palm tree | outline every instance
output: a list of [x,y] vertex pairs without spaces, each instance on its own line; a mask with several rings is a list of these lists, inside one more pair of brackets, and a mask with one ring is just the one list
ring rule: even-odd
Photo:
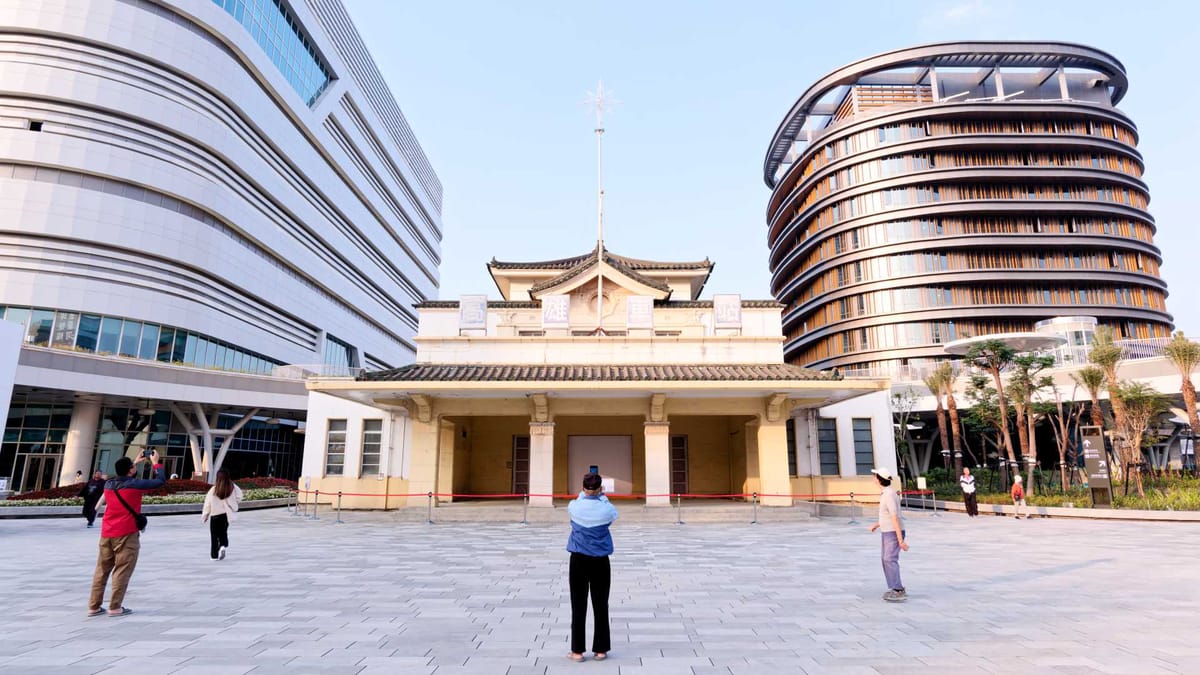
[[1037,450],[1035,430],[1039,415],[1038,405],[1034,399],[1045,389],[1053,386],[1052,379],[1043,372],[1054,365],[1054,357],[1032,354],[1023,354],[1014,356],[1012,373],[1009,379],[1009,396],[1016,412],[1016,420],[1021,453],[1026,462],[1028,473],[1026,491],[1031,492],[1034,486],[1034,469],[1037,464]]
[[943,394],[945,387],[945,378],[940,366],[924,378],[924,382],[935,399],[936,405],[936,416],[942,449],[943,463],[944,468],[949,469],[950,465],[950,451],[949,438],[947,432],[947,423],[945,410],[943,406]]
[[[1142,458],[1142,447],[1145,434],[1151,423],[1161,414],[1168,411],[1170,407],[1169,398],[1142,382],[1121,382],[1115,389],[1115,396],[1121,400],[1124,412],[1123,419],[1126,425],[1121,431],[1127,442],[1125,446],[1126,452],[1121,462],[1127,466],[1139,466]],[[1139,497],[1145,497],[1140,470],[1132,471]]]
[[1009,463],[1015,465],[1017,461],[1008,427],[1008,406],[1000,374],[1003,369],[1012,363],[1016,351],[1000,340],[987,340],[974,344],[964,356],[964,360],[974,366],[990,373],[996,390],[999,418],[998,424]]
[[[1093,347],[1089,353],[1089,361],[1103,370],[1105,377],[1114,419],[1114,432],[1121,435],[1126,428],[1124,401],[1116,394],[1120,384],[1117,375],[1117,368],[1121,358],[1121,347],[1116,344],[1114,331],[1111,327],[1101,325],[1096,328]],[[1124,467],[1119,466],[1117,471],[1123,475]],[[1130,440],[1123,437],[1122,442]]]
[[955,475],[961,474],[963,460],[961,430],[956,402],[953,391],[958,374],[953,363],[947,361],[941,363],[937,369],[943,373],[943,388],[947,406],[951,431],[953,451],[953,463]]
[[1167,357],[1179,370],[1181,377],[1181,391],[1193,435],[1200,431],[1200,418],[1198,420],[1196,391],[1191,378],[1191,374],[1200,364],[1200,344],[1187,339],[1182,331],[1177,331],[1164,348],[1164,352]]
[[1092,424],[1103,431],[1104,427],[1103,413],[1099,401],[1099,392],[1105,386],[1106,380],[1105,371],[1095,366],[1086,366],[1070,376],[1074,382],[1085,389],[1088,393],[1091,401],[1090,416]]

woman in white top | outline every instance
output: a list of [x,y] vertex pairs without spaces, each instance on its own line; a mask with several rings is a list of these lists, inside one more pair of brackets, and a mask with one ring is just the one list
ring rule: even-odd
[[211,540],[210,554],[212,561],[223,560],[229,545],[228,532],[229,523],[235,520],[242,494],[241,489],[231,480],[228,472],[224,468],[217,471],[215,486],[210,489],[205,498],[202,515],[202,520],[209,523]]
[[973,517],[978,515],[977,498],[976,494],[975,477],[971,475],[969,467],[963,467],[963,473],[959,480],[964,497],[964,503],[966,512],[968,516]]

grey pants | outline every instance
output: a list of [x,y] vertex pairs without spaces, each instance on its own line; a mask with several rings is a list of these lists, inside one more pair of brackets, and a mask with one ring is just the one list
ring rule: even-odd
[[[883,532],[881,537],[882,547],[882,565],[889,590],[905,590],[901,580],[899,561],[900,546],[895,532]],[[901,536],[905,536],[905,531],[901,531]]]

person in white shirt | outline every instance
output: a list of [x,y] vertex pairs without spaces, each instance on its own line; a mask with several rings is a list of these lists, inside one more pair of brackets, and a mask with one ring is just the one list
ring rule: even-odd
[[964,503],[967,515],[973,517],[978,515],[977,497],[976,493],[975,478],[971,473],[969,467],[963,467],[963,472],[959,482],[964,496]]
[[241,490],[231,479],[227,470],[221,469],[217,472],[215,484],[206,495],[202,513],[202,521],[210,524],[210,556],[213,561],[224,560],[229,545],[228,530],[229,524],[234,521],[243,495]]
[[882,556],[882,565],[889,590],[883,595],[883,599],[890,602],[903,602],[907,596],[900,576],[899,555],[901,550],[907,551],[909,547],[906,542],[899,495],[892,483],[895,478],[889,469],[876,468],[872,470],[881,489],[878,520],[868,528],[871,533],[877,529],[881,530]]

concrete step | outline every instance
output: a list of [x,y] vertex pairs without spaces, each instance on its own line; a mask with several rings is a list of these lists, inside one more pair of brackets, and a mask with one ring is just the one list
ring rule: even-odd
[[[679,511],[673,506],[646,506],[640,503],[616,503],[622,523],[676,523],[681,518],[684,523],[749,523],[757,516],[758,522],[797,522],[812,518],[809,505],[786,507],[758,507],[756,511],[750,503],[731,502],[718,504],[709,503],[693,505],[684,504]],[[519,503],[493,503],[466,502],[438,505],[430,513],[426,506],[401,508],[396,511],[396,519],[405,522],[423,522],[430,516],[434,522],[520,523],[524,520],[530,523],[568,525],[569,517],[565,502],[551,507],[530,507],[526,509]]]

